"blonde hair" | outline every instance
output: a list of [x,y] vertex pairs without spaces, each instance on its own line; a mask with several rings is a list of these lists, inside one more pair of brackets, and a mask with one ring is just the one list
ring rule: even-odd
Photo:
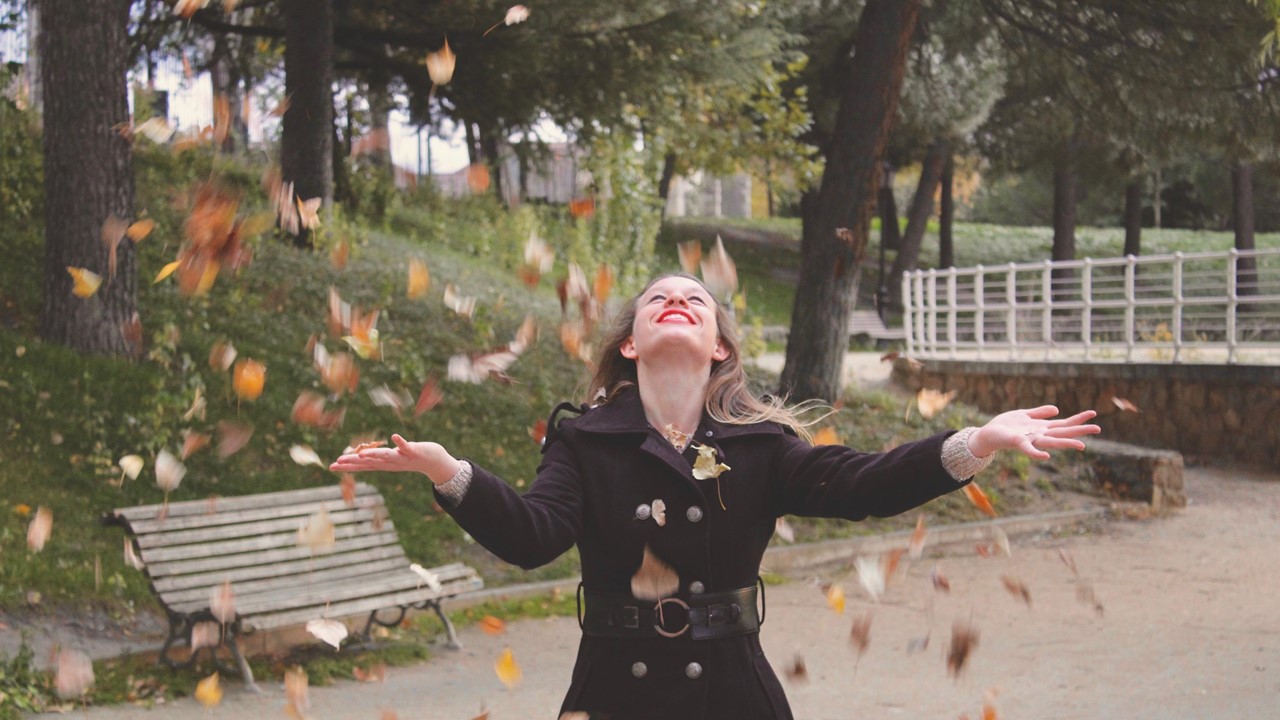
[[[758,398],[749,391],[740,352],[741,346],[736,324],[723,305],[715,300],[715,316],[720,340],[728,351],[728,358],[712,362],[705,404],[706,413],[716,421],[727,424],[746,425],[772,421],[789,428],[806,440],[812,439],[808,428],[835,411],[818,401],[807,401],[794,406],[787,406],[785,397],[768,396],[764,399]],[[623,389],[638,384],[636,362],[621,355],[620,348],[631,336],[640,298],[658,281],[671,277],[690,279],[699,284],[710,297],[715,297],[697,277],[684,273],[674,273],[653,278],[642,291],[626,303],[604,336],[593,376],[588,387],[588,401],[595,402],[603,395],[602,403],[608,403]],[[823,411],[819,417],[807,418],[801,417],[813,410]]]

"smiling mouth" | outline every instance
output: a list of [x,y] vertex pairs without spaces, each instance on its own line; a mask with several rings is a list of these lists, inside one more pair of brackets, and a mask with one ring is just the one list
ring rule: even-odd
[[694,318],[689,313],[678,310],[668,310],[660,315],[657,320],[658,323],[668,322],[673,318],[679,318],[690,324],[695,324]]

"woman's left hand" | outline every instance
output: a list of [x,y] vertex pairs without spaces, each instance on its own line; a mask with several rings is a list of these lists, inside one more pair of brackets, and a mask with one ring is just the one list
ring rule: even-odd
[[994,417],[969,438],[969,449],[976,457],[984,457],[998,450],[1005,449],[1017,450],[1032,458],[1040,460],[1050,459],[1047,450],[1068,449],[1084,450],[1085,444],[1079,438],[1085,435],[1101,433],[1101,428],[1096,424],[1084,424],[1096,416],[1096,411],[1088,410],[1066,418],[1051,420],[1059,414],[1059,409],[1051,404],[1035,408],[1012,410]]

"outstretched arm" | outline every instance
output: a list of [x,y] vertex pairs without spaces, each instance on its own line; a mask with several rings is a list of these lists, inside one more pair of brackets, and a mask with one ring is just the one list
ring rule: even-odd
[[1043,460],[1051,458],[1048,450],[1069,449],[1084,450],[1085,444],[1080,438],[1086,435],[1101,433],[1101,428],[1095,424],[1086,423],[1097,415],[1094,410],[1087,410],[1066,418],[1053,420],[1060,412],[1054,405],[1045,405],[1036,408],[1013,410],[997,415],[976,431],[968,436],[968,448],[976,457],[986,457],[1001,449],[1016,450],[1034,459]]
[[332,471],[343,472],[381,471],[386,472],[417,472],[427,475],[436,486],[442,485],[455,476],[461,467],[460,461],[453,457],[442,445],[432,442],[410,442],[397,433],[392,438],[395,448],[367,448],[340,456],[330,467]]

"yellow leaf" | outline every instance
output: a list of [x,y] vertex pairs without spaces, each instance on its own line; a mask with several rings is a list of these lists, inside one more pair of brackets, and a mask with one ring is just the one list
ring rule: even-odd
[[19,504],[15,505],[13,509],[15,513],[23,517],[29,516],[31,512],[31,507],[23,502]]
[[101,276],[89,270],[82,268],[68,266],[66,269],[73,279],[74,283],[72,293],[81,298],[87,298],[93,295],[98,289],[102,281]]
[[318,210],[322,202],[322,198],[316,197],[304,201],[300,198],[296,199],[301,224],[303,228],[314,229],[321,225],[318,215]]
[[246,400],[253,401],[262,395],[265,379],[265,366],[259,362],[246,358],[236,363],[233,375],[233,386],[239,398]]
[[427,266],[420,259],[414,258],[410,260],[408,270],[408,283],[407,296],[411,299],[415,299],[425,295],[430,286],[430,276]]
[[826,598],[830,608],[838,614],[843,614],[845,609],[845,594],[841,585],[837,583],[833,583],[826,588],[825,592]]
[[812,443],[814,446],[827,445],[836,445],[840,444],[840,440],[834,428],[829,426],[821,429],[814,434]]
[[504,650],[495,664],[495,671],[499,679],[509,688],[513,688],[521,682],[522,678],[522,672],[515,660],[511,650],[509,647]]
[[219,675],[216,671],[215,673],[204,679],[199,682],[195,691],[194,696],[198,702],[205,707],[213,707],[218,705],[221,701],[223,693],[219,681]]
[[177,270],[181,263],[180,259],[165,265],[157,275],[153,281],[153,284],[159,283],[171,275]]
[[717,478],[725,471],[732,469],[725,464],[716,462],[716,450],[712,447],[695,443],[693,447],[698,453],[698,457],[693,466],[693,477],[700,480]]
[[127,236],[134,242],[139,242],[148,236],[154,228],[155,224],[154,220],[148,219],[144,219],[135,222],[129,226],[126,232]]
[[926,420],[931,419],[939,412],[944,409],[957,394],[957,389],[945,393],[923,387],[917,394],[917,403],[921,416]]

